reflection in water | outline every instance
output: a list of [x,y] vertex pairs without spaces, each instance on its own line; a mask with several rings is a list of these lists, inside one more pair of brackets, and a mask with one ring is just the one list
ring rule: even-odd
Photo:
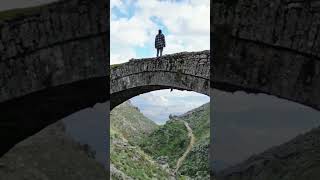
[[91,150],[95,151],[95,159],[106,167],[107,167],[107,150],[108,146],[107,138],[108,140],[107,133],[107,124],[108,120],[107,120],[109,112],[109,106],[110,104],[109,101],[105,103],[100,103],[96,104],[93,108],[87,108],[71,115],[63,119],[66,129],[66,133],[72,137],[76,141],[83,145],[86,144],[90,146]]
[[309,131],[311,129],[320,125],[320,112],[308,107],[276,97],[263,94],[249,94],[242,92],[230,93],[214,90],[213,104],[212,109],[213,113],[214,139],[214,145],[213,152],[214,156],[213,166],[216,171],[218,171],[242,161],[254,154],[260,153],[273,146],[281,144],[290,140],[299,134]]

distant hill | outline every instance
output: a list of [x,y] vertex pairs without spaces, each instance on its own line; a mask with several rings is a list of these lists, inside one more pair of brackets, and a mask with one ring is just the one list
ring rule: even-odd
[[145,135],[150,133],[155,130],[158,126],[156,123],[146,117],[140,112],[138,108],[132,105],[130,101],[126,101],[113,109],[110,114],[111,120],[111,130],[116,131],[121,134],[121,135],[132,143],[136,143],[138,141]]

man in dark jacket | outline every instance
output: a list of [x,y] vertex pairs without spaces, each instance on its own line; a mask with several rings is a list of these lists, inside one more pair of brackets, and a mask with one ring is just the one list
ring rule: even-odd
[[165,36],[163,35],[161,30],[158,31],[160,32],[156,35],[155,40],[155,47],[157,50],[157,58],[159,55],[159,51],[160,53],[160,57],[162,56],[162,52],[164,47],[165,47]]

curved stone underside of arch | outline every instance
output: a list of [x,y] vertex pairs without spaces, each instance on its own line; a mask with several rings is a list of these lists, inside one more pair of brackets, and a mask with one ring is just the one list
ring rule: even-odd
[[[272,95],[312,107],[320,111],[320,32],[319,28],[320,20],[320,1],[301,0],[297,1],[285,0],[255,0],[251,1],[241,0],[224,1],[223,0],[211,1],[211,36],[213,44],[214,60],[211,64],[213,73],[211,75],[212,87],[228,91],[245,90],[249,92],[260,92]],[[260,179],[281,179],[285,178],[292,179],[304,179],[314,172],[319,172],[307,166],[316,158],[311,158],[310,153],[305,153],[306,141],[310,142],[311,146],[307,148],[312,152],[316,152],[317,146],[310,139],[319,139],[316,133],[311,133],[313,138],[302,136],[300,145],[294,140],[278,147],[267,150],[268,156],[263,153],[250,158],[244,162],[226,170],[216,178],[225,180],[245,178],[249,180]],[[278,155],[284,152],[288,152],[287,148],[301,151],[293,154],[290,150],[291,156],[285,159],[285,167],[279,167],[280,171],[270,173],[270,167],[275,164],[280,164],[283,159]],[[294,173],[293,177],[289,172],[293,169],[311,169],[301,173]],[[297,163],[296,159],[304,159],[307,163]],[[260,163],[266,157],[269,163]],[[211,157],[215,157],[214,151],[210,151]],[[210,171],[214,177],[213,167]],[[292,147],[287,145],[293,143]]]
[[108,14],[106,10],[107,1],[95,0],[65,0],[39,7],[34,7],[32,12],[26,14],[22,13],[18,16],[6,19],[0,18],[0,135],[1,139],[0,156],[18,142],[34,134],[43,128],[79,110],[92,106],[97,103],[107,101],[110,95],[106,92],[109,87],[107,67],[109,58],[107,45],[108,41]]
[[210,51],[206,50],[207,51],[195,52],[186,52],[167,55],[160,58],[134,59],[126,63],[119,65],[113,65],[111,68],[110,76],[111,82],[110,81],[111,109],[123,102],[137,95],[155,90],[166,89],[176,89],[192,91],[207,95],[209,96],[210,88]]
[[109,30],[107,25],[108,19],[108,14],[105,9],[107,2],[99,0],[64,0],[38,7],[34,7],[32,12],[7,19],[0,19],[0,103],[32,93],[60,85],[68,84],[92,78],[107,77],[108,54],[108,50],[107,46],[108,42],[107,35]]

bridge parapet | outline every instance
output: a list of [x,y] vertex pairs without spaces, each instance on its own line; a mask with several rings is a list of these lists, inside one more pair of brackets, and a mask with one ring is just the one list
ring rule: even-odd
[[136,59],[132,59],[128,62],[120,65],[116,65],[113,67],[111,67],[110,79],[114,80],[128,76],[134,74],[145,72],[171,72],[187,74],[200,77],[209,79],[210,75],[210,53],[209,49],[204,51],[196,52],[182,52],[173,54],[165,55],[159,58],[150,58]]

